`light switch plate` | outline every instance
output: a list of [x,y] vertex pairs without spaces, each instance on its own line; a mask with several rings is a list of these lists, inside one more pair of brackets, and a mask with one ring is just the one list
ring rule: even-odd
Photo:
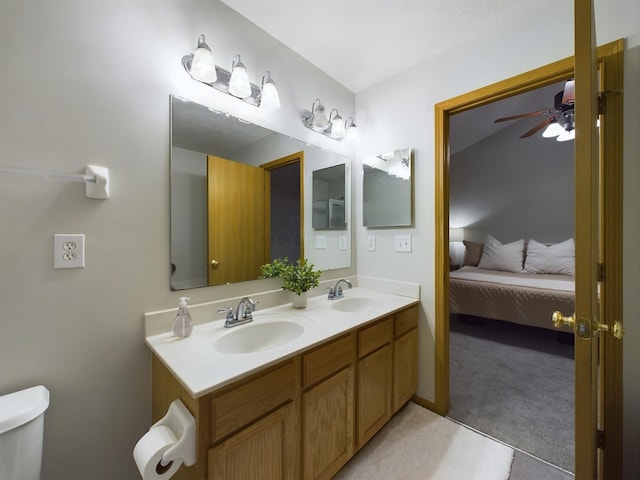
[[339,236],[339,250],[347,250],[347,237],[346,235],[343,235]]
[[316,235],[315,238],[315,248],[318,249],[326,249],[326,236],[324,235]]
[[375,235],[368,235],[367,238],[367,250],[372,252],[376,250],[376,239]]
[[84,234],[54,234],[54,269],[81,268],[85,268],[85,238]]

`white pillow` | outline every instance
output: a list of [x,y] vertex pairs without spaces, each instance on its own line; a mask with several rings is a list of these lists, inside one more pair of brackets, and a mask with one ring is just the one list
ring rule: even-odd
[[520,240],[507,244],[503,244],[492,236],[487,234],[478,268],[497,270],[512,272],[521,272],[523,263],[524,238]]
[[573,237],[566,241],[548,246],[531,239],[529,240],[527,250],[525,263],[524,267],[525,271],[532,273],[543,273],[565,275],[575,275],[575,243]]

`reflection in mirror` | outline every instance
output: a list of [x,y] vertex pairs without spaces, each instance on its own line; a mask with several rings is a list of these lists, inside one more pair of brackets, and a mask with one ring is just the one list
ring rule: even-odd
[[[311,184],[311,171],[341,164],[347,176],[350,160],[204,106],[171,96],[171,290],[177,290],[238,282],[258,279],[261,265],[275,258],[286,256],[290,259],[306,257],[320,269],[347,268],[351,263],[350,241],[343,250],[329,241],[322,250],[305,246],[305,239],[312,247],[314,241],[311,227]],[[344,192],[345,211],[348,212],[350,189]]]
[[363,164],[363,225],[369,227],[399,227],[412,225],[412,161],[410,148],[404,148],[364,159]]
[[343,164],[313,171],[313,203],[312,226],[314,230],[345,230],[347,227],[345,213],[345,193],[346,189],[345,180],[345,165]]

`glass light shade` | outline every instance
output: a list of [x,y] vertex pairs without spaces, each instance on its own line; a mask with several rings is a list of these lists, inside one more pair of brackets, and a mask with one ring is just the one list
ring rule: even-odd
[[551,138],[556,137],[566,132],[566,131],[558,122],[554,120],[553,122],[548,125],[542,134],[543,137],[547,138]]
[[360,139],[359,133],[358,129],[355,124],[351,123],[351,125],[347,128],[346,133],[346,141],[351,144],[355,144],[359,143]]
[[263,84],[261,95],[260,107],[270,109],[279,109],[281,105],[278,92],[275,83],[269,77]]
[[240,98],[246,98],[251,96],[251,87],[246,69],[246,67],[238,60],[233,66],[231,76],[229,83],[229,93]]
[[345,137],[346,131],[343,119],[340,115],[336,114],[336,115],[331,122],[331,127],[330,136],[335,139],[341,139]]
[[329,120],[327,116],[325,108],[320,104],[316,107],[315,107],[313,112],[312,128],[317,131],[324,131],[329,125]]
[[565,131],[559,135],[556,139],[557,141],[561,142],[565,141],[574,140],[575,138],[575,129],[573,129],[569,131]]
[[214,62],[212,54],[209,48],[205,46],[200,45],[194,53],[191,66],[189,72],[193,79],[207,83],[213,83],[217,80],[217,76]]

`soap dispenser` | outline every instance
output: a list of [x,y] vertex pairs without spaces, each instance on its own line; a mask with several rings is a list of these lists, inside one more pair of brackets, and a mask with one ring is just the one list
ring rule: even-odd
[[176,316],[174,324],[173,329],[174,336],[182,338],[187,337],[192,333],[193,327],[192,321],[187,305],[186,301],[190,299],[189,297],[180,297],[180,302],[178,307],[178,311]]

